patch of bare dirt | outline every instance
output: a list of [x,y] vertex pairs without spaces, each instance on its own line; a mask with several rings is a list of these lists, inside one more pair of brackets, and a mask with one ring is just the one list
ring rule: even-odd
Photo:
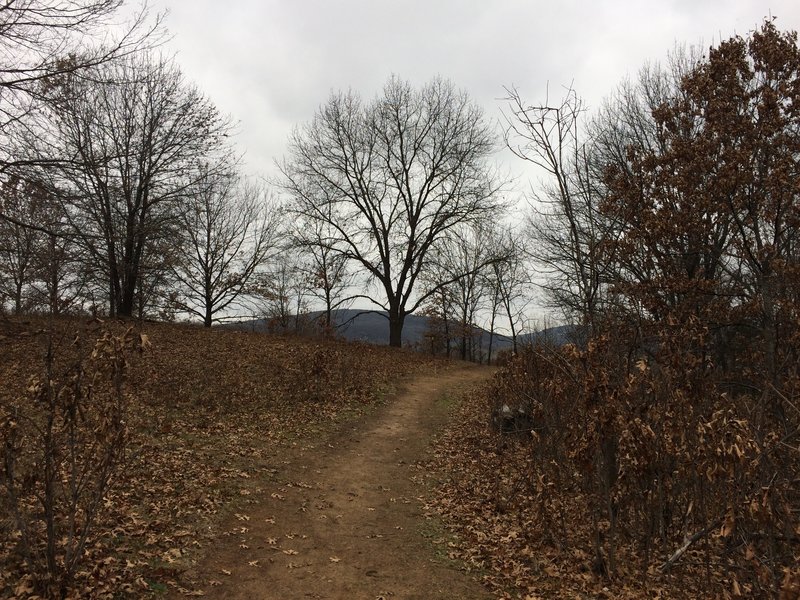
[[206,552],[204,560],[186,574],[195,590],[202,590],[207,598],[243,599],[444,598],[482,599],[492,596],[457,565],[439,554],[425,533],[426,523],[422,507],[424,487],[419,481],[420,461],[427,458],[431,440],[447,420],[447,398],[451,398],[492,374],[489,369],[466,366],[437,375],[416,377],[403,391],[373,414],[351,423],[325,443],[301,443],[287,456],[260,498],[254,498],[247,514],[238,513],[223,527],[224,534]]

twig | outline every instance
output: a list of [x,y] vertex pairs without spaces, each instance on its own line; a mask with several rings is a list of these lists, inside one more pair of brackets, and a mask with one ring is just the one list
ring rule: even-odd
[[684,539],[683,545],[674,552],[667,561],[662,564],[658,569],[662,572],[666,572],[673,566],[690,547],[695,542],[703,538],[720,525],[722,521],[722,518],[718,518],[708,525],[708,526],[689,537]]

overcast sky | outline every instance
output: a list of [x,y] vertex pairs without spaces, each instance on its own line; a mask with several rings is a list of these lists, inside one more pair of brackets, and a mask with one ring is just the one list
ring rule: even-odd
[[239,122],[239,148],[245,152],[248,172],[270,174],[273,161],[283,155],[292,126],[310,119],[332,90],[352,88],[366,97],[374,96],[392,73],[419,85],[440,74],[467,90],[493,120],[498,117],[504,86],[516,85],[530,103],[543,102],[549,84],[551,96],[570,83],[594,108],[626,74],[634,74],[645,61],[661,60],[676,43],[707,45],[756,28],[768,13],[778,17],[778,29],[800,29],[800,0],[663,0],[659,1],[517,0],[231,0],[152,0],[154,11],[169,10],[165,23],[173,36],[168,46],[184,70],[219,107]]

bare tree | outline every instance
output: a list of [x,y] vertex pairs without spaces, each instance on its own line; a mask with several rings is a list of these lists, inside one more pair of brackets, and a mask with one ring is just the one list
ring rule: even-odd
[[530,297],[531,275],[526,260],[524,245],[518,234],[510,230],[489,229],[483,234],[486,241],[487,251],[493,259],[483,276],[489,302],[490,316],[490,343],[488,351],[488,360],[491,361],[496,319],[499,312],[506,318],[511,336],[513,353],[518,351],[518,337],[523,326],[524,312]]
[[289,246],[278,253],[266,272],[257,274],[253,291],[259,298],[262,312],[267,320],[267,328],[274,332],[300,334],[305,324],[304,314],[307,310],[308,283],[306,278],[301,256]]
[[[61,234],[69,227],[65,220],[57,217],[47,222],[48,233],[43,235],[43,242],[36,254],[37,268],[37,277],[32,286],[33,296],[37,308],[42,307],[51,315],[61,315],[81,307],[89,280],[89,274],[86,268],[85,256],[72,237]],[[54,216],[57,215],[60,207],[54,206]]]
[[602,192],[590,164],[591,147],[581,131],[584,104],[570,87],[560,102],[555,105],[528,106],[515,88],[508,91],[508,109],[504,115],[506,126],[505,137],[508,147],[519,157],[541,169],[546,177],[543,183],[543,191],[533,191],[529,223],[531,234],[536,244],[535,258],[546,277],[544,286],[554,305],[564,310],[568,315],[578,315],[585,325],[592,325],[601,308],[608,272],[613,263],[605,252],[605,240],[619,231],[613,224],[609,224],[599,209]]
[[38,220],[36,216],[39,211],[37,199],[29,186],[15,177],[2,184],[0,191],[5,211],[15,217],[15,221],[0,220],[0,305],[8,301],[13,314],[20,314],[30,308],[30,287],[33,283],[36,271],[35,254],[41,242],[42,236],[41,232],[24,227],[22,223]]
[[292,234],[293,244],[303,253],[305,260],[300,263],[305,273],[309,293],[323,304],[323,311],[320,323],[326,336],[331,334],[337,326],[336,312],[348,308],[354,300],[348,292],[354,284],[355,274],[350,268],[344,251],[336,234],[336,230],[327,222],[316,220],[310,221],[302,220],[295,223]]
[[297,129],[290,139],[289,156],[281,165],[283,189],[292,197],[292,211],[297,217],[327,224],[334,229],[342,245],[333,247],[335,251],[359,266],[377,284],[380,294],[364,294],[364,298],[388,312],[390,346],[401,346],[404,319],[437,290],[433,289],[416,294],[419,277],[426,269],[428,256],[434,244],[456,225],[493,216],[501,209],[497,185],[486,162],[494,147],[494,137],[479,108],[449,82],[438,78],[417,90],[397,78],[391,78],[380,96],[367,105],[354,93],[335,93],[318,111],[313,121]]
[[473,226],[463,225],[452,229],[448,234],[437,246],[432,254],[433,267],[424,279],[428,289],[439,289],[431,298],[443,321],[448,334],[454,336],[458,343],[459,355],[462,360],[474,360],[479,359],[476,346],[476,334],[479,340],[483,332],[476,325],[478,311],[484,307],[487,293],[483,271],[489,269],[494,258],[490,255],[486,227],[480,224]]
[[[423,307],[422,314],[428,318],[425,335],[430,345],[430,353],[435,354],[443,351],[446,357],[450,358],[455,334],[454,313],[452,292],[449,286],[439,286],[435,294],[429,297],[426,303]],[[428,276],[434,281],[443,279],[437,275],[437,271],[435,267]]]
[[103,265],[110,314],[128,316],[133,314],[143,270],[165,262],[155,254],[162,245],[157,242],[173,236],[193,184],[206,174],[198,169],[199,162],[225,150],[224,138],[230,130],[230,124],[197,89],[187,83],[179,69],[170,61],[145,54],[97,67],[93,79],[66,77],[51,92],[50,114],[55,132],[48,138],[37,138],[37,154],[45,153],[56,156],[77,156],[77,161],[61,163],[58,171],[42,170],[39,176],[61,189],[74,232],[93,260]]
[[[0,7],[0,136],[7,137],[9,128],[23,126],[26,116],[38,108],[44,99],[49,81],[68,74],[84,76],[91,69],[109,61],[132,54],[160,41],[160,17],[147,25],[148,7],[144,2],[130,22],[120,24],[119,13],[124,0],[5,0]],[[0,156],[0,172],[30,162],[33,156],[22,160],[12,154],[7,153],[8,145],[4,144]],[[40,156],[36,162],[50,163],[54,157]]]
[[[8,0],[0,3],[0,173],[12,173],[14,177],[28,178],[31,165],[44,167],[78,160],[76,155],[19,153],[19,138],[32,138],[39,131],[38,122],[52,86],[65,77],[89,77],[92,70],[102,64],[128,56],[159,44],[163,33],[160,16],[149,21],[146,0],[140,6],[130,20],[123,22],[119,15],[123,0]],[[50,230],[39,220],[27,218],[5,204],[0,197],[0,221],[18,228],[21,235],[42,235],[47,236],[51,257],[64,263],[67,255],[63,251],[72,246],[64,230]],[[48,280],[39,282],[39,296],[43,284],[49,281],[48,302],[52,306],[57,297],[62,310],[69,303],[67,297],[56,292],[52,285],[58,270],[50,269]],[[71,275],[61,269],[64,278]],[[61,284],[62,291],[69,289]]]
[[[14,220],[0,219],[0,304],[7,301],[15,314],[46,309],[57,315],[69,310],[77,300],[82,290],[84,274],[78,263],[79,254],[77,246],[69,236],[61,235],[67,225],[59,203],[43,186],[11,176],[0,187],[0,196],[7,212]],[[37,223],[37,228],[27,227],[24,223]]]
[[226,309],[235,306],[248,287],[257,270],[263,266],[279,240],[279,218],[277,209],[263,186],[246,182],[234,173],[208,172],[192,186],[189,202],[181,216],[182,232],[185,242],[179,249],[172,269],[175,280],[179,283],[178,302],[179,308],[202,319],[205,327],[210,327]]

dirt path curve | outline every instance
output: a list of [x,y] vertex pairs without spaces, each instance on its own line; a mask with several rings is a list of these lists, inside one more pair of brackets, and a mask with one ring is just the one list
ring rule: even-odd
[[491,597],[480,585],[436,553],[430,539],[425,539],[426,524],[419,499],[424,490],[412,477],[420,472],[414,463],[426,456],[432,437],[447,419],[447,397],[453,398],[464,389],[492,374],[489,369],[465,366],[438,375],[420,377],[409,382],[401,393],[373,414],[347,426],[327,443],[300,449],[277,475],[277,482],[268,488],[262,501],[246,515],[238,515],[198,569],[198,580],[205,583],[206,598],[245,599],[427,599],[481,599]]

